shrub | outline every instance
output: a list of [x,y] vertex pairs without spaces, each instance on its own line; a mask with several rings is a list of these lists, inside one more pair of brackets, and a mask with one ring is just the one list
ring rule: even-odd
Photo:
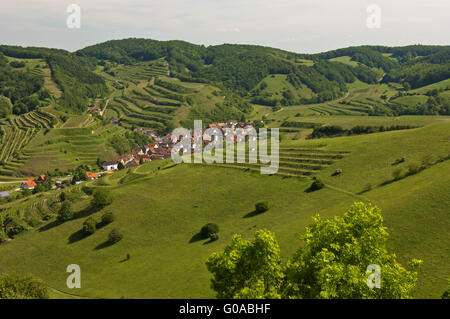
[[258,213],[262,213],[268,210],[269,209],[269,205],[268,201],[260,201],[255,204],[255,211]]
[[92,203],[94,207],[96,207],[100,209],[107,206],[112,203],[113,199],[111,192],[105,189],[96,189],[93,194],[93,199]]
[[395,180],[396,180],[400,179],[402,170],[400,169],[395,169],[392,173],[392,175],[394,179]]
[[0,299],[47,299],[49,298],[47,286],[42,282],[34,277],[28,276],[23,277],[16,274],[0,274]]
[[65,192],[61,192],[59,196],[60,201],[63,202],[66,200],[66,193]]
[[320,180],[316,178],[315,179],[311,185],[309,189],[310,191],[314,191],[322,189],[324,187],[324,183]]
[[11,67],[16,68],[20,68],[25,67],[25,63],[22,61],[12,61],[9,63]]
[[217,234],[219,231],[219,227],[217,224],[211,223],[209,223],[207,224],[201,228],[201,232],[200,232],[203,238],[207,238],[211,236],[213,234]]
[[123,234],[117,229],[116,228],[112,230],[111,231],[108,236],[108,239],[109,243],[113,244],[118,242],[123,238]]
[[416,174],[420,169],[418,165],[411,163],[408,167],[408,173],[406,174],[411,175]]
[[94,190],[93,188],[85,185],[80,189],[87,195],[92,195]]
[[58,218],[59,219],[62,221],[66,221],[71,219],[74,217],[74,213],[72,209],[72,205],[70,201],[64,201],[58,213],[59,213]]
[[105,212],[102,216],[101,218],[102,224],[106,225],[112,223],[114,220],[114,214],[111,212]]
[[90,217],[86,219],[83,224],[83,228],[82,228],[84,232],[90,235],[94,233],[96,230],[97,221],[92,217]]
[[332,175],[332,176],[336,176],[342,174],[342,169],[336,169]]

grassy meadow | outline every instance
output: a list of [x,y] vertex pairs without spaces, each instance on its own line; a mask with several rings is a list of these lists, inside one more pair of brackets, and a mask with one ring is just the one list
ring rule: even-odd
[[[73,192],[81,217],[59,225],[51,221],[18,236],[9,244],[0,246],[0,271],[14,269],[20,272],[36,274],[60,292],[74,293],[65,287],[67,264],[78,263],[82,270],[82,288],[76,292],[77,296],[96,298],[209,298],[215,296],[209,285],[210,276],[203,263],[212,252],[222,249],[236,232],[249,239],[257,229],[266,228],[275,232],[285,261],[301,245],[298,237],[316,214],[328,217],[342,215],[353,202],[359,200],[373,202],[381,207],[386,224],[392,236],[389,245],[404,265],[412,257],[424,260],[415,297],[438,298],[447,285],[449,248],[447,209],[441,203],[449,200],[449,179],[443,172],[449,169],[449,160],[433,165],[418,173],[384,185],[379,185],[392,179],[393,162],[400,157],[406,157],[402,167],[425,160],[432,162],[438,158],[448,156],[450,137],[449,123],[442,122],[411,130],[306,141],[292,141],[282,144],[282,148],[318,148],[324,151],[345,151],[350,153],[315,173],[327,184],[324,189],[310,193],[305,191],[311,183],[310,177],[265,176],[255,172],[209,165],[183,164],[174,166],[164,161],[145,164],[137,168],[121,171],[98,181],[96,186],[111,189],[115,198],[113,204],[93,214],[98,220],[104,211],[112,211],[117,219],[87,238],[80,238],[80,230],[91,198],[75,188]],[[218,241],[199,240],[197,235],[201,227],[208,222],[216,222],[220,228]],[[111,228],[119,228],[124,235],[124,239],[111,247],[104,243]],[[270,211],[259,215],[252,214],[256,202],[263,199],[271,203]],[[340,176],[330,176],[338,168],[342,169]],[[54,290],[54,297],[69,297]],[[371,189],[361,193],[368,182],[372,185]],[[132,258],[125,260],[128,253]]]

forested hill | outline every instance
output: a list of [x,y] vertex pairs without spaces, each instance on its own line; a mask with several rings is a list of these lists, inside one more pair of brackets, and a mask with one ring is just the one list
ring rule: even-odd
[[[69,112],[79,113],[85,111],[88,99],[103,95],[107,92],[106,84],[103,78],[93,72],[97,62],[95,58],[83,58],[64,50],[31,47],[27,48],[0,45],[0,97],[9,99],[0,105],[0,109],[6,114],[10,113],[19,114],[31,111],[40,105],[45,104],[50,94],[44,86],[44,82],[41,71],[45,68],[44,64],[50,68],[51,77],[62,91],[62,95],[58,102],[62,106]],[[38,61],[34,69],[24,68],[23,59],[31,59]],[[7,110],[8,106],[13,110]]]
[[[450,78],[450,46],[431,46],[417,45],[401,47],[367,46],[350,47],[317,54],[301,54],[262,46],[226,44],[206,47],[182,41],[161,41],[131,38],[122,40],[114,40],[87,47],[74,53],[63,50],[31,47],[27,48],[0,45],[0,114],[21,114],[29,111],[43,103],[49,96],[37,69],[48,67],[51,72],[51,77],[61,91],[57,103],[70,112],[80,113],[86,110],[89,99],[107,97],[108,91],[104,76],[97,70],[106,70],[105,66],[130,65],[161,59],[167,61],[170,76],[186,81],[211,83],[223,89],[230,90],[252,103],[266,105],[274,107],[303,104],[319,103],[343,97],[348,91],[348,84],[357,80],[369,84],[393,82],[402,85],[407,91]],[[41,59],[46,64],[37,66],[35,71],[20,67],[19,63],[11,59]],[[272,82],[280,87],[278,96],[274,96],[271,88],[265,90],[269,77],[275,78]]]
[[[159,41],[135,38],[122,40],[114,40],[88,47],[76,52],[77,56],[92,57],[126,64],[165,57],[169,63],[172,74],[185,79],[200,80],[218,82],[244,95],[253,89],[262,79],[271,74],[286,74],[294,87],[305,85],[318,94],[309,101],[305,100],[299,102],[321,102],[343,95],[346,90],[345,84],[350,83],[358,79],[367,83],[375,83],[381,79],[402,84],[406,83],[413,88],[433,83],[450,77],[450,46],[432,46],[416,45],[401,47],[367,46],[352,47],[316,54],[301,54],[265,47],[249,45],[235,45],[227,44],[207,47],[180,41]],[[334,58],[349,57],[349,63],[332,63]]]

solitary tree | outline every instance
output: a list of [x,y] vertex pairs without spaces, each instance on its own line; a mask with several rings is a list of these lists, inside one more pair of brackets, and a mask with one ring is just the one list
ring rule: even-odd
[[86,219],[83,224],[83,230],[86,234],[90,235],[94,233],[96,231],[96,227],[97,223],[95,219],[91,216]]
[[108,242],[112,244],[116,243],[122,239],[123,237],[122,233],[117,229],[115,228],[111,230],[111,231],[108,235]]
[[62,221],[66,221],[72,219],[74,215],[74,213],[72,209],[72,205],[70,201],[66,200],[67,201],[64,201],[58,213],[59,213],[58,218]]
[[105,189],[96,189],[93,194],[93,196],[92,205],[97,208],[100,209],[109,205],[112,203],[113,199],[112,195],[110,191]]

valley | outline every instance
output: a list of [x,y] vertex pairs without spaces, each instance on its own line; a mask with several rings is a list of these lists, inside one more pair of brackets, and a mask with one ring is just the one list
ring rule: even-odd
[[[341,216],[356,200],[380,206],[389,234],[388,248],[395,253],[403,266],[414,257],[423,260],[417,285],[413,292],[413,298],[439,298],[448,286],[450,179],[450,90],[448,46],[425,46],[391,47],[369,46],[353,47],[316,54],[302,54],[258,46],[240,45],[200,46],[181,41],[161,41],[141,39],[112,40],[74,52],[53,49],[0,46],[0,191],[10,192],[9,198],[0,199],[0,273],[13,270],[21,274],[32,274],[49,285],[51,298],[161,298],[166,299],[215,298],[205,261],[214,252],[223,250],[237,233],[249,240],[258,229],[268,229],[276,235],[284,262],[301,246],[299,238],[316,214],[328,218]],[[272,175],[260,175],[261,160],[255,163],[174,164],[170,158],[154,160],[107,174],[101,165],[156,141],[140,129],[165,137],[178,127],[193,128],[193,120],[202,120],[205,125],[233,121],[252,124],[256,128],[280,128],[279,171]],[[51,182],[67,180],[66,186],[14,192],[21,182],[42,175],[49,176]],[[66,287],[66,266],[74,263],[80,265],[83,275],[82,288],[75,291]],[[101,220],[105,212],[114,214],[112,225],[103,225],[87,237],[81,231],[87,218]],[[202,238],[198,232],[207,222],[220,224],[220,238],[214,241]],[[114,201],[95,210],[91,203],[97,190],[108,191]],[[119,229],[124,238],[113,245],[107,242],[108,234],[113,228]],[[254,214],[255,203],[263,200],[270,202],[270,209],[263,214]],[[66,201],[71,203],[72,218],[61,221],[60,213]],[[95,171],[102,175],[99,179],[75,179]],[[324,184],[322,188],[311,192],[310,187],[318,179]]]

